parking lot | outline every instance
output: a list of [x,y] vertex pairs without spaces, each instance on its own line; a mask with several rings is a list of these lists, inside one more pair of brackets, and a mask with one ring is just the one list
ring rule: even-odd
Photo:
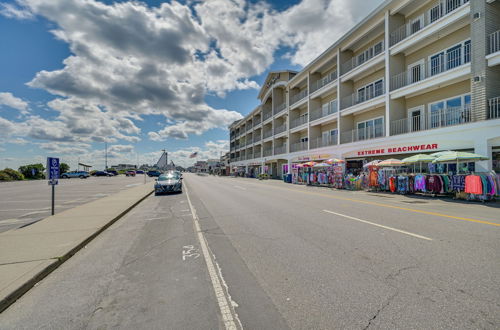
[[[10,182],[0,183],[0,232],[19,227],[24,226],[42,219],[50,215],[51,209],[51,189],[46,180],[40,180],[36,181],[32,181]],[[135,177],[127,177],[121,175],[116,177],[92,177],[85,179],[61,179],[56,187],[56,192],[55,207],[56,213],[109,195],[117,192],[140,184],[144,184],[145,180],[149,184],[153,184],[155,178],[144,177],[142,174]]]

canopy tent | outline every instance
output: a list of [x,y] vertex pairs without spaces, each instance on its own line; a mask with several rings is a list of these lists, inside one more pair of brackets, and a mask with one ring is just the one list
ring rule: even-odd
[[398,167],[403,166],[406,164],[400,160],[396,159],[388,159],[383,161],[382,161],[377,164],[376,165],[376,166],[381,167]]
[[459,171],[459,162],[473,162],[483,160],[488,160],[489,158],[478,154],[466,152],[453,151],[449,151],[441,154],[435,158],[432,162],[435,163],[456,163],[457,169],[457,174]]
[[414,164],[419,163],[420,165],[420,174],[422,171],[422,163],[431,162],[436,159],[436,156],[434,156],[426,154],[418,154],[413,156],[402,159],[402,163],[403,162],[406,164]]

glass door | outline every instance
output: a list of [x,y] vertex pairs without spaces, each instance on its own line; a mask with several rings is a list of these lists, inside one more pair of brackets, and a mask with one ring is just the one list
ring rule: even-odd
[[409,130],[411,132],[419,131],[423,129],[423,122],[424,124],[423,117],[423,107],[417,107],[419,108],[414,108],[409,110],[408,114]]

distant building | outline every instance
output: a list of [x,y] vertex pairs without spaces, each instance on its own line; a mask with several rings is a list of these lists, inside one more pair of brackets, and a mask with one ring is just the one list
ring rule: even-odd
[[208,162],[206,161],[197,161],[194,165],[195,172],[202,173],[208,173]]
[[130,164],[117,164],[119,165],[114,165],[110,167],[112,169],[117,171],[131,169],[136,169],[137,167],[136,165]]

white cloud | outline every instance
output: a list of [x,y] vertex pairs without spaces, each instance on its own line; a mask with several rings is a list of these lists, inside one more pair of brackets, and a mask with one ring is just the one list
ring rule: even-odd
[[[196,160],[219,159],[221,155],[229,151],[229,140],[219,140],[215,141],[208,141],[205,143],[203,148],[195,147],[188,148],[175,151],[168,153],[169,161],[173,160],[176,165],[179,165],[184,167],[188,167],[194,164]],[[194,152],[198,153],[196,159],[190,158],[190,155]]]
[[12,93],[6,92],[0,92],[0,107],[3,105],[19,110],[22,114],[26,114],[28,111],[28,103],[25,101],[19,98],[15,97]]
[[16,6],[10,3],[0,3],[0,15],[2,15],[8,18],[23,19],[31,19],[33,18],[33,14],[28,10],[27,9],[22,7]]

